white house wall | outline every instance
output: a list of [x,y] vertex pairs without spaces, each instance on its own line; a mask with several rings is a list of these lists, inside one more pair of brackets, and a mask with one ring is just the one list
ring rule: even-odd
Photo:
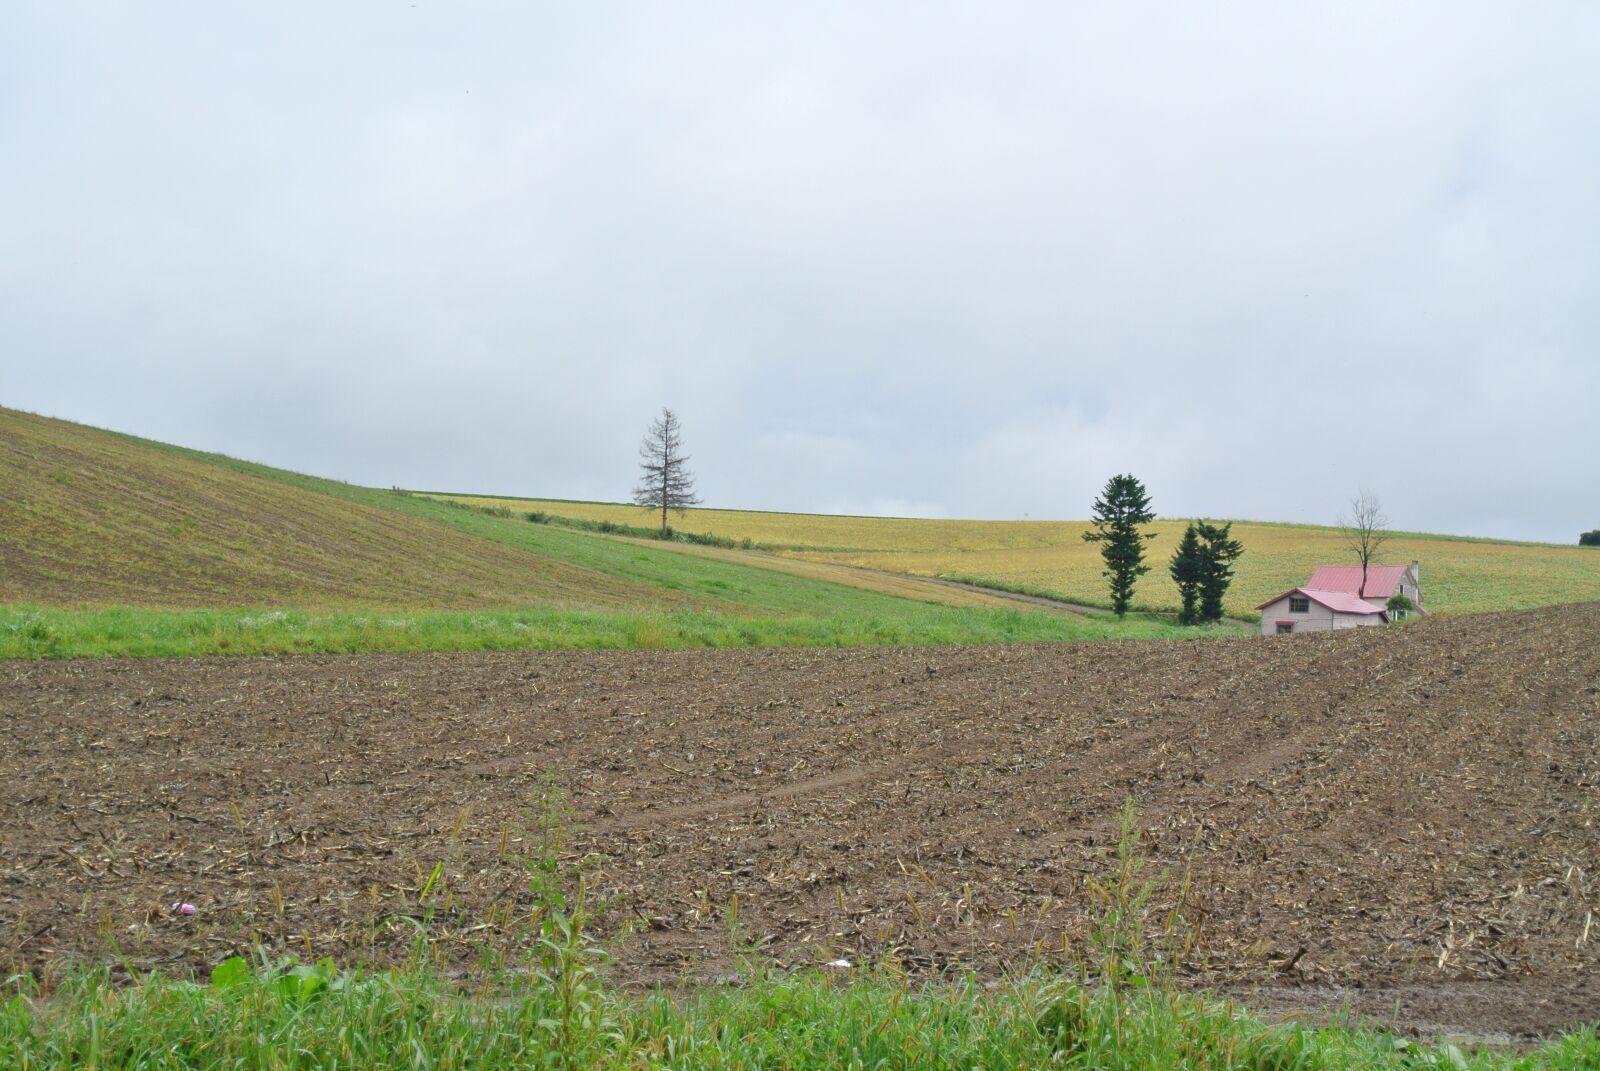
[[1289,597],[1284,597],[1261,611],[1262,635],[1276,635],[1276,621],[1281,620],[1293,620],[1295,632],[1327,631],[1332,629],[1334,615],[1331,610],[1314,601],[1310,601],[1307,613],[1289,613]]
[[1421,607],[1422,603],[1419,584],[1418,568],[1414,565],[1408,567],[1406,571],[1402,576],[1399,586],[1399,593],[1403,594],[1410,599],[1414,606]]
[[1332,629],[1340,629],[1377,626],[1384,623],[1379,614],[1356,614],[1334,613]]
[[1307,613],[1289,613],[1289,598],[1285,597],[1271,604],[1261,611],[1262,635],[1275,635],[1278,620],[1293,620],[1295,633],[1330,631],[1379,625],[1383,622],[1379,614],[1366,615],[1335,612],[1311,599]]

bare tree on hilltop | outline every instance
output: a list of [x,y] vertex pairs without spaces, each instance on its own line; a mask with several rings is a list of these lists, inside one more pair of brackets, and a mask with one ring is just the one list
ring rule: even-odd
[[690,458],[682,451],[681,431],[678,419],[670,408],[663,408],[661,415],[653,421],[646,433],[640,447],[641,471],[640,484],[634,489],[634,503],[642,507],[661,511],[661,539],[669,538],[668,511],[675,510],[681,513],[702,500],[695,495],[692,475],[685,465]]
[[1358,595],[1364,599],[1369,567],[1388,538],[1387,530],[1390,521],[1383,511],[1381,499],[1363,488],[1349,503],[1349,513],[1340,515],[1339,526],[1347,550],[1356,556],[1362,569],[1362,579]]

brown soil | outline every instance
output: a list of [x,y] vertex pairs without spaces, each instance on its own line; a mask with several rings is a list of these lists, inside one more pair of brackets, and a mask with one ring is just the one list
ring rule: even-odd
[[1248,993],[1272,1009],[1342,1004],[1430,1029],[1541,1032],[1595,1019],[1600,1009],[1600,603],[1319,637],[981,648],[476,654],[0,664],[0,953],[35,969],[117,947],[132,965],[201,969],[257,940],[306,954],[379,961],[405,954],[410,937],[379,919],[419,914],[418,895],[435,863],[445,864],[432,923],[443,956],[463,969],[515,931],[529,904],[526,874],[499,854],[529,849],[529,804],[552,769],[573,808],[565,857],[586,863],[615,943],[615,973],[622,982],[717,979],[737,970],[730,930],[784,964],[894,954],[921,973],[968,965],[991,973],[1086,947],[1124,799],[1136,801],[1149,874],[1168,876],[1150,921],[1161,932],[1175,903],[1199,942],[1179,968],[1180,982]]

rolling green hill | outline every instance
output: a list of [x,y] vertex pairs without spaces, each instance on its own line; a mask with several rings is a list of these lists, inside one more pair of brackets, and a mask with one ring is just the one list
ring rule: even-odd
[[0,502],[0,600],[70,607],[125,605],[160,607],[295,606],[454,609],[534,603],[595,608],[694,605],[691,596],[528,552],[383,505],[383,492],[335,497],[316,481],[270,478],[264,469],[216,463],[202,455],[10,410],[0,410],[0,465],[6,491]]
[[487,647],[832,644],[1093,638],[1176,634],[1172,625],[1152,620],[1113,621],[1004,602],[995,596],[840,566],[679,547],[563,529],[405,493],[356,486],[0,408],[0,605],[0,656],[430,649]]
[[[754,543],[803,562],[871,568],[911,576],[957,578],[1006,589],[1035,592],[1074,602],[1103,605],[1107,597],[1098,548],[1081,540],[1086,520],[952,520],[814,515],[695,508],[674,523],[680,530]],[[1600,599],[1600,549],[1409,532],[1393,532],[1381,552],[1381,560],[1400,563],[1419,560],[1428,612],[1473,613]],[[1338,528],[1254,521],[1235,521],[1232,534],[1246,545],[1227,603],[1228,613],[1250,619],[1261,602],[1305,581],[1317,564],[1351,561]],[[1182,519],[1163,519],[1152,525],[1151,572],[1139,580],[1135,605],[1148,610],[1173,611],[1180,601],[1165,566],[1186,525]],[[456,495],[448,498],[470,504],[494,505],[585,522],[640,523],[640,510],[630,505]]]

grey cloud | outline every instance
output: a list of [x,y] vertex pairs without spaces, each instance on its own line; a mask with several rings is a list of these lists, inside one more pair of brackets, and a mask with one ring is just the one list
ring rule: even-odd
[[625,497],[639,434],[661,403],[679,409],[706,499],[730,507],[1078,517],[1111,471],[1140,472],[1163,512],[1329,521],[1356,486],[1373,487],[1402,526],[1566,541],[1595,524],[1600,478],[1580,444],[1594,437],[1600,102],[1588,88],[1600,19],[1587,5],[1377,5],[1079,9],[1056,5],[625,5],[553,9],[419,2],[257,7],[23,4],[0,62],[0,401],[362,482],[578,497]]

